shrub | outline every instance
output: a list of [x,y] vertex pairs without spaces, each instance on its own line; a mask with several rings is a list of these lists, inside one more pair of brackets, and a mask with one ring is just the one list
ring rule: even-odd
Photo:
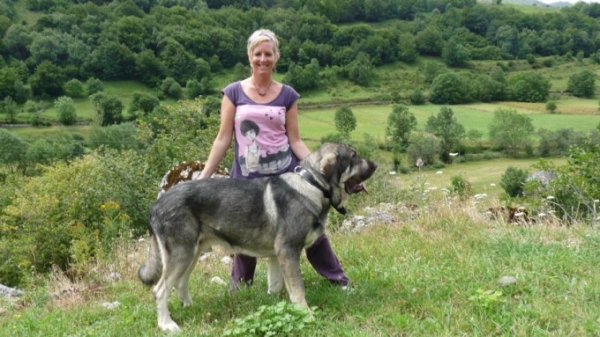
[[416,105],[421,105],[425,103],[425,97],[421,90],[418,88],[414,90],[413,91],[409,97],[411,104]]
[[76,109],[74,101],[70,97],[64,96],[60,96],[62,97],[57,98],[54,103],[54,107],[58,110],[59,116],[58,118],[61,123],[65,125],[70,125],[74,124],[77,118]]
[[92,95],[104,91],[104,85],[102,81],[96,78],[92,77],[86,81],[86,90],[88,95]]
[[507,169],[503,175],[502,174],[500,185],[510,197],[517,197],[523,195],[523,188],[529,174],[527,171],[510,166]]
[[[67,270],[72,264],[90,260],[99,250],[109,248],[116,234],[114,226],[107,223],[107,217],[114,217],[118,213],[122,222],[118,234],[129,233],[140,234],[145,232],[147,213],[150,203],[155,200],[159,182],[148,176],[143,157],[132,151],[121,154],[107,150],[104,154],[92,154],[68,164],[60,163],[46,169],[43,175],[32,178],[16,191],[11,205],[6,207],[3,217],[3,226],[0,226],[0,237],[13,243],[9,250],[1,250],[0,280],[6,276],[12,279],[19,279],[14,274],[6,275],[5,261],[16,267],[20,276],[33,272],[47,272],[53,264]],[[108,211],[104,205],[114,203]],[[117,204],[118,212],[114,211]]]
[[472,196],[473,192],[472,185],[470,182],[461,175],[456,175],[451,178],[451,192],[459,196],[460,200],[464,200]]
[[75,98],[81,98],[86,96],[86,92],[83,83],[80,81],[76,79],[71,79],[63,85],[63,89],[65,93],[68,97]]

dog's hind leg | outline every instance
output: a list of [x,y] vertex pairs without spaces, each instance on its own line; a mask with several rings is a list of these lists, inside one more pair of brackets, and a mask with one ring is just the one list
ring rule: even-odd
[[169,254],[163,253],[163,269],[161,278],[155,287],[153,291],[156,298],[158,322],[160,328],[165,331],[177,332],[181,330],[171,317],[168,308],[168,297],[171,290],[176,286],[178,294],[181,298],[182,294],[181,289],[185,288],[182,301],[191,303],[187,286],[187,279],[182,281],[188,270],[193,268],[193,264],[190,268],[190,264],[196,260],[194,254],[189,254],[189,251],[186,251],[185,246],[178,246],[177,249],[173,249]]
[[284,282],[282,271],[277,257],[269,257],[268,260],[268,294],[278,293],[283,290]]
[[192,300],[189,291],[189,279],[193,270],[195,267],[201,252],[197,247],[194,256],[194,258],[190,260],[187,268],[182,276],[179,280],[176,286],[176,290],[179,298],[182,302],[183,306],[186,307],[192,305]]

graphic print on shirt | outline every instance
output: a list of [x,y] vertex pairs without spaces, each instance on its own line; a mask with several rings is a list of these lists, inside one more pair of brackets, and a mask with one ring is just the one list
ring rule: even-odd
[[292,160],[292,153],[285,132],[285,107],[278,107],[255,105],[244,105],[238,107],[236,115],[236,136],[238,140],[239,147],[238,160],[243,176],[247,176],[251,173],[268,174],[276,173],[288,167]]

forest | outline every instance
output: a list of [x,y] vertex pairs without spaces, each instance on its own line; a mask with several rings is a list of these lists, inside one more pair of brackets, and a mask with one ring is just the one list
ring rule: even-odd
[[[340,2],[335,0],[228,1],[158,0],[77,1],[59,0],[1,0],[0,5],[0,96],[4,110],[9,110],[12,103],[23,104],[30,100],[54,98],[64,95],[78,97],[94,93],[85,91],[91,81],[134,80],[162,90],[165,96],[193,98],[218,91],[213,79],[216,74],[231,70],[239,78],[248,73],[245,44],[250,32],[261,27],[268,27],[277,33],[282,45],[278,71],[285,74],[284,82],[291,84],[300,92],[327,87],[331,81],[342,78],[362,86],[369,86],[373,69],[382,65],[401,63],[411,64],[420,56],[440,57],[448,67],[468,68],[471,60],[526,60],[534,67],[552,67],[552,61],[537,62],[536,58],[552,56],[588,58],[600,62],[600,3],[580,3],[554,11],[528,14],[501,3],[485,4],[470,0],[388,0],[352,0]],[[458,98],[441,94],[431,100],[437,103],[454,103],[511,99],[521,101],[538,101],[547,99],[547,94],[520,95],[521,90],[505,90],[501,72],[508,69],[500,69],[492,74],[472,70],[467,77],[443,80],[469,84],[470,92],[462,92]],[[428,81],[431,86],[439,71],[430,68]],[[536,86],[541,82],[544,88],[544,79],[532,78]]]

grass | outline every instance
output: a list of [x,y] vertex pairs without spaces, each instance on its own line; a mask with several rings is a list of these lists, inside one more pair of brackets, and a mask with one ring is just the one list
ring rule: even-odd
[[[571,128],[577,131],[588,131],[596,127],[600,122],[600,114],[575,114],[576,103],[572,101],[567,101],[564,106],[559,101],[558,110],[570,108],[574,113],[546,114],[544,103],[520,103],[516,102],[482,103],[450,106],[459,123],[463,125],[466,130],[476,129],[482,132],[484,138],[488,136],[490,123],[493,118],[493,112],[499,108],[506,108],[515,109],[520,113],[525,114],[532,119],[532,123],[536,130],[542,128],[554,130],[565,128]],[[354,139],[362,139],[365,133],[369,134],[376,138],[384,139],[388,116],[392,110],[392,105],[359,105],[351,108],[357,120],[357,129],[351,134]],[[334,120],[336,107],[325,109],[315,109],[301,110],[299,118],[303,136],[309,140],[318,140],[325,135],[336,132]],[[424,129],[428,118],[439,113],[441,105],[426,104],[418,106],[410,106],[409,111],[414,114],[417,120],[417,128]],[[590,105],[589,99],[585,104]]]
[[[436,169],[417,171],[407,174],[396,174],[391,179],[395,187],[401,189],[411,189],[427,182],[430,187],[437,188],[450,188],[451,184],[451,178],[458,175],[462,176],[471,183],[474,194],[486,194],[491,197],[499,197],[504,191],[500,185],[501,178],[508,167],[513,167],[529,171],[532,174],[535,170],[530,167],[539,161],[539,159],[525,159],[501,158],[497,159],[456,164],[451,164],[441,169]],[[556,165],[562,165],[566,164],[566,158],[554,158],[548,160]]]
[[[300,336],[591,336],[600,332],[600,315],[596,307],[600,297],[600,274],[595,272],[600,261],[600,232],[587,226],[561,227],[541,224],[529,227],[519,227],[487,219],[473,201],[461,203],[453,199],[438,198],[429,201],[425,207],[410,211],[401,205],[377,209],[393,213],[393,222],[375,222],[361,232],[335,232],[330,234],[331,241],[352,282],[353,291],[348,293],[331,286],[304,261],[302,265],[309,305],[317,307],[315,325],[307,327]],[[113,256],[100,262],[83,282],[71,283],[58,273],[47,283],[33,288],[21,300],[2,299],[0,303],[6,311],[0,316],[0,336],[162,336],[157,327],[155,304],[150,292],[136,280],[135,271],[144,258],[146,243],[128,241],[118,247]],[[233,325],[233,320],[253,313],[261,305],[273,305],[285,299],[286,295],[266,295],[265,263],[259,263],[255,285],[230,296],[227,287],[210,281],[214,276],[228,281],[230,266],[220,262],[221,254],[199,262],[190,282],[194,305],[183,309],[173,293],[169,303],[173,318],[184,329],[180,336],[219,336]],[[504,276],[515,276],[516,283],[506,286],[499,285],[498,280]],[[114,310],[105,308],[104,303],[120,303]],[[497,297],[485,296],[485,291],[497,292]],[[118,273],[116,278],[108,278],[111,272]]]

